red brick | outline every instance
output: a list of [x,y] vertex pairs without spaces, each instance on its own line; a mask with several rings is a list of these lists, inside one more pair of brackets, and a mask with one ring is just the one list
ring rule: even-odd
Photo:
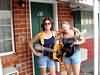
[[[20,71],[19,69],[20,75],[32,75],[32,72],[34,68],[33,69],[32,62],[32,53],[30,49],[28,48],[27,41],[30,40],[31,36],[30,29],[30,23],[29,18],[30,20],[29,13],[30,15],[28,7],[29,9],[29,6],[28,5],[26,6],[25,4],[25,7],[20,7],[17,2],[19,0],[12,0],[13,2],[13,7],[12,5],[13,9],[13,19],[14,33],[15,39],[14,37],[15,41],[15,45],[16,53],[15,55],[14,53],[15,57],[11,55],[3,57],[3,66],[8,67],[6,66],[16,65],[16,63],[19,64],[21,64]],[[71,14],[69,13],[71,13],[71,9],[67,6],[65,2],[58,2],[58,18],[59,22],[67,20],[70,21],[68,20],[73,20],[73,18]],[[23,44],[22,40],[19,40],[19,36],[20,36],[23,35],[25,40]],[[25,9],[26,7],[27,7],[27,9]],[[25,0],[23,0],[25,1],[27,1]],[[30,0],[27,0],[28,1]],[[12,61],[9,61],[10,60]]]
[[[12,3],[13,13],[13,23],[14,31],[15,39],[14,37],[15,41],[15,44],[16,54],[13,54],[17,56],[15,57],[11,55],[3,57],[3,66],[6,67],[13,65],[16,65],[17,63],[21,64],[24,63],[25,65],[20,67],[21,70],[18,71],[20,71],[20,75],[26,75],[26,71],[27,72],[29,72],[27,75],[32,75],[32,70],[33,72],[32,67],[32,56],[31,51],[26,51],[29,50],[28,47],[27,42],[27,38],[26,40],[27,36],[27,28],[28,28],[28,34],[30,30],[31,29],[27,27],[29,26],[29,22],[28,22],[30,17],[29,16],[29,10],[24,8],[28,7],[26,8],[30,7],[25,5],[25,7],[20,7],[17,2],[19,1],[17,0],[12,0],[12,1],[13,5]],[[25,40],[23,44],[22,41],[23,40],[18,40],[19,36],[20,36],[23,35]],[[27,37],[31,38],[31,36],[29,36]],[[15,62],[16,59],[18,62]],[[25,1],[27,0],[23,0]],[[28,35],[30,35],[29,33]],[[16,58],[17,57],[19,58]],[[28,61],[30,62],[27,62]]]

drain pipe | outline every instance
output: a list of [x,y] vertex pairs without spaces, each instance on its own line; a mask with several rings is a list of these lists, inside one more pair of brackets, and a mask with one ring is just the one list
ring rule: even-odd
[[3,71],[2,62],[2,58],[0,56],[0,75],[3,75]]
[[98,22],[99,17],[98,16],[99,12],[98,11],[99,5],[98,4],[98,0],[94,0],[94,6],[93,10],[94,14],[94,75],[98,75],[98,23],[99,21]]

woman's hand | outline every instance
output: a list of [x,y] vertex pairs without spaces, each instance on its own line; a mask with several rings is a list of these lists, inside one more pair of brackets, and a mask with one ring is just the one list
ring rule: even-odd
[[33,54],[37,56],[41,56],[43,54],[39,52],[34,52]]
[[80,45],[80,42],[78,40],[73,43],[75,45]]
[[76,45],[80,45],[84,43],[85,43],[85,39],[82,37],[81,36],[80,40],[77,40],[72,44]]

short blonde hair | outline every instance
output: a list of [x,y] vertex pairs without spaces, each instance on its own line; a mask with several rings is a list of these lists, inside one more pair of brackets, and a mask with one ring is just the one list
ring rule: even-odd
[[74,26],[71,21],[63,21],[61,24],[61,28],[63,24],[69,25],[71,29],[74,29]]

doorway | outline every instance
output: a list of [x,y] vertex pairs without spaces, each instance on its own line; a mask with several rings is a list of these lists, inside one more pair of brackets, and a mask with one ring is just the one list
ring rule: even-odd
[[[31,22],[32,26],[32,36],[33,36],[37,33],[41,31],[41,24],[44,17],[47,16],[51,17],[53,20],[53,4],[43,3],[41,3],[31,2],[31,20],[32,24]],[[34,56],[33,61],[34,61],[33,65],[34,63],[35,75],[40,75],[40,69],[37,61],[38,57],[36,56]]]

